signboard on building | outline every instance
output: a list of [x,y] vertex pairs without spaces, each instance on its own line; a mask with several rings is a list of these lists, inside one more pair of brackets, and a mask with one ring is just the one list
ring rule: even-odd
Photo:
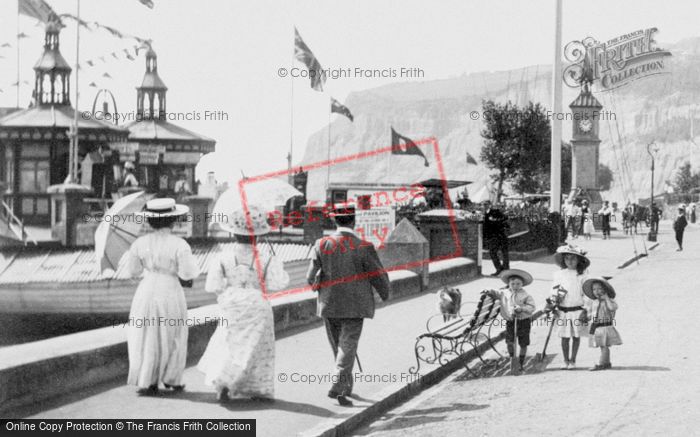
[[163,160],[163,164],[195,164],[195,165],[199,162],[201,155],[199,152],[171,152],[164,153]]
[[141,153],[145,152],[148,153],[155,153],[164,154],[166,151],[166,146],[164,145],[139,144],[138,144],[138,151]]
[[130,161],[135,161],[136,156],[135,154],[139,147],[139,142],[120,142],[118,143],[111,143],[109,147],[119,152],[120,160],[121,162]]
[[378,208],[356,210],[356,215],[355,230],[361,238],[371,242],[376,246],[380,246],[388,237],[395,228],[395,212],[393,208],[387,207],[376,207]]
[[160,153],[156,152],[148,152],[139,150],[139,165],[155,165],[159,164]]

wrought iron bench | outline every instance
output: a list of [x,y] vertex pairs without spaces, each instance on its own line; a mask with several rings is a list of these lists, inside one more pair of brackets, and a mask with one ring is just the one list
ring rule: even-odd
[[[461,358],[466,369],[473,375],[464,356],[470,346],[476,352],[478,357],[483,363],[488,364],[481,356],[478,346],[485,340],[498,355],[503,357],[495,348],[490,337],[490,332],[494,321],[498,316],[501,308],[500,301],[492,299],[482,291],[475,312],[471,315],[465,316],[459,315],[454,319],[443,321],[441,314],[429,318],[426,324],[426,333],[422,334],[417,338],[415,346],[415,353],[417,365],[410,368],[409,372],[413,374],[418,373],[421,363],[444,365],[452,359]],[[485,334],[481,332],[484,327],[489,327]]]

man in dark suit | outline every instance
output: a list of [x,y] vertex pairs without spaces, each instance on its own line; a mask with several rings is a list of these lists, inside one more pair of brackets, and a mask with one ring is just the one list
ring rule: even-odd
[[[484,242],[489,251],[489,255],[497,271],[490,276],[497,276],[504,270],[509,270],[509,252],[507,230],[507,218],[497,207],[493,207],[489,200],[484,203],[484,212],[483,235]],[[502,254],[502,261],[499,257],[499,250]]]
[[373,245],[359,238],[354,232],[355,218],[355,207],[335,207],[332,216],[337,228],[335,232],[316,241],[313,247],[312,260],[306,277],[310,284],[318,286],[318,294],[317,313],[324,321],[328,338],[335,357],[336,373],[328,396],[337,400],[341,405],[348,406],[353,404],[347,397],[352,393],[353,383],[352,372],[364,318],[373,318],[375,307],[373,288],[383,301],[389,299],[390,283]]

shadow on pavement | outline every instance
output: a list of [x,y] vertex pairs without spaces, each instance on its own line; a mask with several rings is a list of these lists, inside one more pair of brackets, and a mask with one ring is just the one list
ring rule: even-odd
[[[511,361],[509,357],[503,357],[493,360],[487,360],[487,364],[480,363],[471,368],[473,374],[467,371],[455,379],[455,381],[464,381],[476,379],[501,377],[504,376],[511,376]],[[536,374],[548,371],[547,367],[553,360],[556,355],[548,355],[541,361],[533,356],[527,356],[524,365],[524,370],[515,376],[522,376]]]
[[484,409],[490,406],[486,404],[473,404],[459,403],[455,403],[448,406],[419,409],[411,410],[403,414],[405,416],[414,416],[448,412],[453,411],[470,411]]
[[371,434],[379,428],[383,431],[390,430],[394,430],[410,428],[414,426],[424,426],[430,423],[441,422],[448,416],[444,415],[433,415],[443,413],[452,413],[456,411],[472,411],[485,409],[491,406],[487,404],[479,404],[453,403],[446,406],[430,408],[411,410],[397,415],[389,413],[383,416],[380,421],[375,422],[376,426],[371,425],[366,429],[353,435],[366,435]]
[[667,367],[659,366],[614,366],[608,370],[621,370],[642,371],[670,371],[671,369]]
[[263,402],[246,399],[234,399],[224,403],[219,404],[213,392],[192,392],[184,391],[179,393],[168,393],[163,396],[173,400],[184,400],[194,402],[218,404],[230,411],[237,411],[276,410],[292,412],[323,417],[331,417],[336,414],[332,411],[312,404],[297,402],[293,402],[275,398],[274,402]]

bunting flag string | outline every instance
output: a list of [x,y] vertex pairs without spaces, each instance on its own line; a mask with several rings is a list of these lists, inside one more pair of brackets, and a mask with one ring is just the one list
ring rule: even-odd
[[134,39],[140,44],[150,46],[152,40],[129,34],[121,31],[113,27],[102,24],[96,21],[87,22],[71,14],[66,13],[59,16],[62,18],[68,18],[75,21],[80,25],[91,31],[98,29],[104,30],[113,36],[120,39]]

